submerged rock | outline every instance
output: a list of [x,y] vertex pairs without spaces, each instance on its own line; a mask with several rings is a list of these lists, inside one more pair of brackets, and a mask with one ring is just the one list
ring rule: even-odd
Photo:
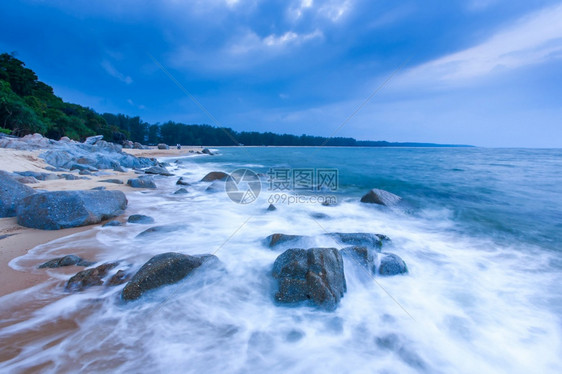
[[129,179],[127,182],[128,185],[134,188],[156,189],[157,187],[152,178],[153,177],[144,176],[142,176],[138,178]]
[[400,274],[407,273],[408,271],[406,264],[400,257],[394,254],[388,253],[383,253],[379,267],[378,272],[381,275],[386,276],[390,276]]
[[106,263],[94,268],[81,271],[69,279],[65,287],[66,291],[81,291],[92,286],[103,285],[103,278],[107,276],[110,270],[116,267],[119,263]]
[[223,172],[217,171],[213,171],[204,176],[201,180],[203,182],[211,182],[217,180],[225,181],[228,177],[229,175]]
[[189,186],[191,185],[186,181],[185,181],[183,177],[180,177],[176,183],[176,185]]
[[216,259],[214,255],[193,256],[170,252],[152,257],[148,262],[144,264],[125,287],[122,292],[122,299],[127,301],[139,299],[145,292],[162,286],[176,283],[188,276],[191,272],[212,258]]
[[335,233],[331,233],[325,234],[344,244],[355,246],[367,246],[375,248],[381,248],[384,241],[391,240],[385,235],[380,234],[364,233],[341,233],[337,232]]
[[66,256],[58,258],[53,259],[42,264],[37,267],[40,268],[56,268],[75,265],[78,266],[82,266],[86,267],[95,264],[94,262],[87,261],[77,256],[73,255],[66,255]]
[[10,174],[4,171],[0,171],[0,217],[12,217],[16,215],[17,207],[21,200],[36,193],[35,190],[17,181],[10,176]]
[[289,235],[280,233],[276,233],[271,235],[270,235],[265,239],[265,243],[267,247],[273,248],[279,245],[289,243],[295,243],[302,239],[308,238],[307,236],[297,235]]
[[270,211],[274,211],[278,209],[274,206],[276,205],[270,204],[269,204],[268,208],[265,210]]
[[313,248],[309,249],[289,249],[279,256],[274,263],[272,273],[273,277],[278,280],[278,289],[275,295],[275,300],[281,303],[293,303],[307,301],[326,310],[334,310],[346,291],[346,283],[342,258],[340,252],[334,248]]
[[391,206],[399,203],[402,199],[398,196],[387,191],[378,189],[373,189],[363,196],[360,201],[363,203],[368,203],[381,205],[386,206]]
[[188,194],[188,192],[185,188],[182,188],[178,189],[178,190],[174,192],[174,195],[184,194]]
[[122,191],[89,191],[60,191],[40,193],[29,196],[21,200],[17,209],[17,223],[23,226],[47,230],[55,230],[98,223],[103,220],[117,216],[123,213],[127,206],[127,199]]
[[122,226],[123,224],[119,221],[115,220],[111,220],[102,225],[102,227],[111,226]]
[[139,214],[135,214],[130,216],[129,215],[127,222],[131,223],[140,224],[150,224],[154,223],[154,219],[152,217],[144,215]]
[[132,274],[128,273],[127,273],[123,270],[118,270],[106,283],[107,286],[115,286],[120,285],[125,283],[130,279]]
[[140,238],[159,235],[173,232],[182,230],[186,228],[188,226],[184,225],[163,225],[161,226],[155,226],[148,229],[140,233],[136,236],[136,238]]
[[372,250],[365,246],[354,246],[350,247],[347,247],[340,250],[342,254],[350,259],[355,261],[370,272],[374,270],[375,265],[376,255]]
[[213,155],[215,154],[211,152],[208,148],[204,148],[201,152],[201,153],[209,155]]

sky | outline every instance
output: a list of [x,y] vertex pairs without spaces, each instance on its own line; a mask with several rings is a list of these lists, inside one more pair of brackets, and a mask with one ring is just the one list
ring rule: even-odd
[[225,126],[238,130],[353,137],[357,139],[479,145],[487,147],[562,147],[562,1],[537,0],[422,0],[276,0],[270,1],[248,0],[111,0],[84,1],[78,0],[12,0],[0,2],[0,51],[13,52],[64,100],[87,106],[99,112],[123,113],[153,123],[169,120]]

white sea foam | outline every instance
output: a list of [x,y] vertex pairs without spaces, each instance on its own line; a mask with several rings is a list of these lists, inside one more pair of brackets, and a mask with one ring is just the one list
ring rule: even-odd
[[[129,224],[121,227],[97,228],[37,247],[9,264],[16,269],[34,269],[37,264],[58,255],[74,253],[76,248],[96,248],[96,261],[121,261],[135,269],[156,254],[173,251],[189,254],[216,253],[226,270],[198,271],[186,280],[151,293],[141,301],[125,304],[118,299],[121,288],[94,287],[82,293],[64,294],[61,285],[50,289],[39,286],[18,294],[18,298],[44,302],[24,320],[0,328],[0,340],[9,341],[24,333],[40,331],[55,322],[71,318],[78,327],[67,332],[38,334],[16,356],[0,364],[1,371],[19,372],[46,362],[45,372],[73,372],[78,371],[211,373],[282,372],[345,372],[530,373],[562,372],[560,322],[544,300],[543,294],[555,295],[560,275],[549,267],[549,255],[536,255],[533,249],[501,246],[491,240],[455,233],[449,211],[426,211],[414,217],[400,211],[382,210],[350,200],[328,207],[317,204],[279,205],[275,212],[266,212],[266,193],[250,205],[233,204],[225,193],[205,193],[206,184],[194,184],[187,195],[174,195],[176,178],[159,178],[157,191],[128,193],[129,212],[153,216],[157,225],[186,224],[185,229],[146,240],[135,236],[150,226]],[[359,232],[384,233],[393,239],[385,250],[400,255],[408,265],[409,275],[373,278],[348,259],[344,262],[348,289],[336,312],[324,312],[308,307],[277,306],[273,300],[274,282],[269,273],[278,252],[265,247],[262,242],[267,235],[278,232],[312,236],[310,246],[339,246],[324,232]],[[198,166],[181,164],[174,172],[194,182],[219,165]],[[13,294],[0,298],[3,312],[16,308]],[[312,218],[311,213],[325,213],[324,219]]]

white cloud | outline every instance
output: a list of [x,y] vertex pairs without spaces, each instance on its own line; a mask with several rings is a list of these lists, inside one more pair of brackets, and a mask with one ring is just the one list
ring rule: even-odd
[[560,59],[562,55],[562,6],[558,5],[538,12],[525,17],[513,25],[497,33],[481,44],[453,54],[443,57],[420,66],[412,70],[408,75],[415,77],[425,76],[451,82],[460,81],[465,81],[472,78],[482,77],[497,71],[514,69],[555,59]]
[[323,37],[323,34],[319,29],[306,34],[300,34],[290,31],[280,35],[271,34],[265,37],[261,38],[252,31],[250,31],[241,37],[228,48],[228,53],[234,55],[242,55],[254,51],[265,51],[273,49],[279,50],[279,49],[293,45],[298,45],[313,39]]
[[334,22],[339,21],[344,15],[348,13],[352,6],[352,0],[299,0],[292,6],[288,8],[288,12],[289,16],[293,21],[297,21],[301,19],[305,12],[312,12],[322,18],[326,18]]
[[111,76],[118,79],[123,82],[127,84],[131,84],[133,81],[131,77],[123,74],[116,69],[108,60],[104,60],[101,64],[102,68]]

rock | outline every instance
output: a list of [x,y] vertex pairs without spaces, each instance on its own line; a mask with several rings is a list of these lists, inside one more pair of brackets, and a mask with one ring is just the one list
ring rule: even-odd
[[106,179],[102,180],[99,180],[99,182],[108,183],[119,184],[123,184],[123,181],[119,179]]
[[184,194],[188,194],[188,192],[185,188],[181,188],[179,189],[173,193],[175,194],[173,195]]
[[119,221],[115,220],[111,220],[102,225],[102,227],[106,227],[121,226],[124,224]]
[[147,174],[154,174],[166,176],[172,176],[175,174],[170,173],[166,168],[159,166],[153,166],[143,171]]
[[267,247],[273,248],[279,245],[289,243],[295,243],[302,239],[308,238],[309,237],[298,235],[289,235],[280,233],[276,233],[271,235],[270,235],[265,239],[265,243]]
[[404,261],[398,256],[394,254],[387,253],[383,253],[384,256],[381,259],[378,271],[379,274],[385,276],[390,276],[400,274],[407,273],[408,271],[407,267]]
[[225,181],[228,177],[229,175],[223,172],[217,171],[213,171],[204,176],[201,180],[203,182],[211,182],[217,180]]
[[221,180],[215,180],[204,190],[207,192],[215,193],[218,192],[225,192],[226,190],[225,182]]
[[93,145],[97,143],[99,141],[103,139],[103,135],[95,135],[97,136],[93,136],[86,138],[86,140],[82,143],[89,145]]
[[123,270],[119,270],[106,282],[106,286],[115,286],[120,285],[125,283],[130,279],[132,274],[128,273],[127,273]]
[[381,205],[386,206],[391,206],[396,204],[401,201],[401,197],[398,196],[387,191],[382,190],[378,189],[373,189],[363,196],[360,201],[363,203],[369,203]]
[[139,188],[156,189],[157,187],[152,178],[152,177],[145,176],[145,177],[142,176],[138,178],[129,179],[127,182],[128,185],[134,188]]
[[79,175],[92,175],[92,172],[91,172],[87,170],[80,170],[79,173]]
[[274,211],[278,209],[272,204],[270,204],[266,210],[269,211]]
[[201,152],[201,153],[210,155],[214,155],[215,154],[211,152],[208,148],[204,148]]
[[347,247],[340,250],[341,254],[346,257],[357,262],[358,263],[370,272],[374,270],[376,255],[376,253],[373,253],[368,247],[362,246],[354,246],[350,247]]
[[159,235],[173,232],[185,229],[188,226],[184,225],[164,225],[160,226],[155,226],[148,229],[140,233],[136,236],[136,238],[140,238]]
[[66,255],[66,256],[54,259],[46,262],[38,266],[38,268],[56,268],[70,266],[74,265],[87,267],[96,263],[94,262],[87,261],[77,256],[73,255]]
[[127,172],[126,168],[125,170],[121,165],[115,165],[114,167],[113,165],[113,170],[119,172]]
[[106,190],[106,187],[102,186],[97,186],[99,187],[94,187],[90,189],[92,190],[96,190],[100,191],[102,190]]
[[98,223],[103,220],[117,216],[123,213],[127,206],[127,200],[123,192],[119,191],[61,191],[40,193],[29,196],[21,200],[17,208],[17,222],[22,226],[41,229],[50,230],[81,226]]
[[119,263],[106,263],[94,268],[81,271],[69,279],[65,287],[66,290],[74,292],[77,291],[81,291],[92,286],[103,285],[103,278],[107,276],[110,270],[116,267]]
[[375,248],[381,248],[383,244],[383,241],[390,240],[387,236],[379,234],[363,233],[329,233],[325,235],[327,235],[344,244],[355,246],[367,246]]
[[334,310],[346,291],[346,284],[342,256],[336,248],[312,248],[307,250],[303,249],[289,249],[279,256],[274,263],[272,273],[273,277],[278,280],[278,290],[275,295],[276,301],[283,303],[293,303],[307,301],[326,310]]
[[134,142],[133,144],[133,148],[136,149],[147,149],[147,147],[138,142]]
[[14,175],[13,178],[14,179],[19,182],[25,184],[30,184],[39,183],[39,182],[35,177],[31,176],[26,176]]
[[15,216],[17,207],[21,200],[36,193],[35,190],[17,181],[10,176],[10,174],[4,171],[0,171],[0,217],[11,217]]
[[185,181],[183,177],[180,177],[176,183],[176,185],[189,186],[191,185],[186,181]]
[[62,136],[64,137],[61,137],[59,141],[63,143],[70,143],[71,141],[72,140],[68,137],[66,136]]
[[122,299],[127,301],[139,299],[145,292],[162,286],[176,283],[180,281],[190,274],[194,270],[210,259],[208,256],[217,257],[210,255],[203,257],[186,255],[177,253],[169,252],[152,257],[148,262],[144,264],[125,287],[122,292]]
[[70,166],[70,170],[75,170],[84,171],[95,172],[99,170],[95,167],[88,165],[75,163]]
[[140,224],[150,224],[154,223],[154,219],[152,217],[144,215],[138,214],[137,214],[129,216],[127,222],[131,223]]
[[169,148],[169,146],[167,144],[161,143],[157,145],[157,148],[161,150],[168,150]]
[[326,214],[321,212],[313,212],[309,215],[313,218],[316,219],[326,219],[330,218],[329,215]]

